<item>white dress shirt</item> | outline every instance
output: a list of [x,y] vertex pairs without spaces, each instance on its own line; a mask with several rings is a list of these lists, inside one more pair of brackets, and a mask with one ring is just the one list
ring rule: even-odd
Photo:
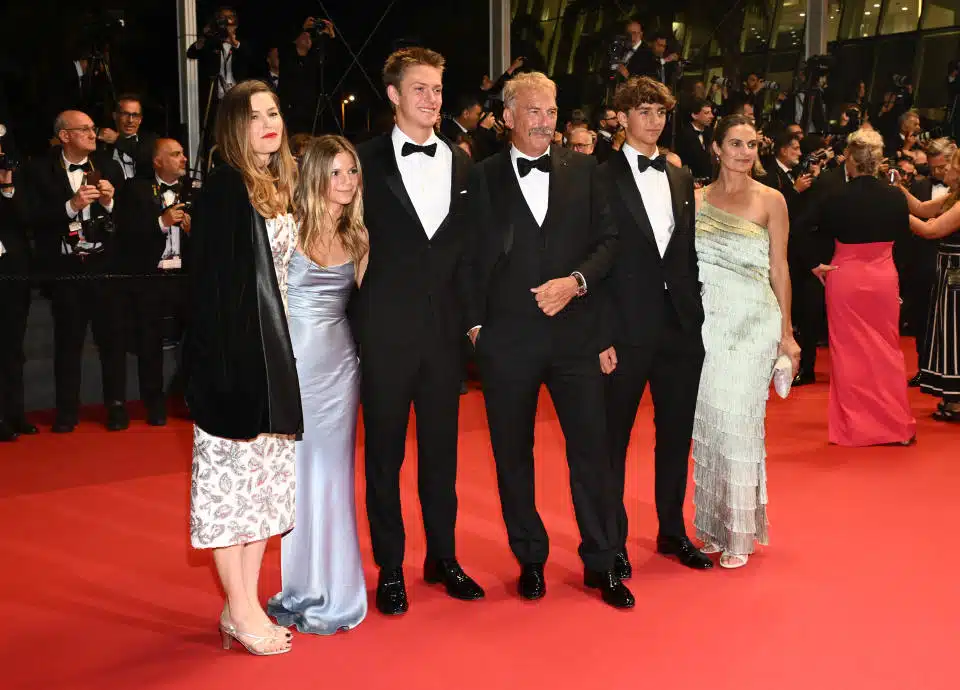
[[932,185],[931,192],[931,199],[938,199],[949,194],[950,190],[948,186],[938,182],[937,182]]
[[[675,219],[673,213],[671,192],[666,172],[658,171],[651,167],[640,174],[637,162],[640,153],[626,142],[621,149],[626,157],[642,199],[649,220],[652,227],[660,255],[664,255],[675,227]],[[654,159],[659,156],[659,152],[649,158]]]
[[[124,174],[124,179],[130,179],[136,176],[136,164],[134,159],[127,154],[122,154],[115,146],[113,158],[120,166]],[[121,135],[117,140],[130,138],[137,142],[137,135],[133,135],[133,137],[125,137]]]
[[450,211],[452,178],[453,152],[433,132],[423,145],[428,146],[433,144],[437,146],[435,155],[431,157],[423,153],[413,153],[407,156],[402,156],[402,147],[405,142],[419,145],[395,126],[391,135],[395,156],[402,181],[428,239],[431,239]]
[[[180,226],[164,226],[162,216],[157,220],[162,231],[166,236],[166,244],[162,255],[159,259],[158,268],[162,268],[171,267],[178,268],[181,266],[165,266],[164,261],[180,257],[181,252],[180,247]],[[162,193],[161,197],[164,210],[177,202],[177,194],[172,190],[167,190]],[[167,184],[156,175],[155,180],[157,185]]]
[[[550,175],[537,169],[533,169],[524,177],[520,176],[517,164],[519,158],[534,160],[539,157],[532,157],[522,153],[512,145],[510,153],[513,171],[517,179],[523,196],[532,214],[538,225],[542,226],[547,213],[549,202],[549,187]],[[544,155],[550,155],[549,147]]]
[[789,176],[791,172],[791,171],[779,158],[775,158],[776,162],[778,166],[783,172],[788,174]]
[[[72,164],[62,155],[64,167],[72,190],[75,193],[81,185],[83,181],[85,173],[81,170],[75,170],[71,172],[68,167]],[[68,198],[65,204],[66,213],[71,220],[77,218],[78,214],[73,209]],[[89,205],[81,211],[80,219],[85,220],[91,218],[91,205]],[[113,200],[108,204],[100,204],[108,212],[112,212],[113,208]],[[76,164],[81,165],[89,162],[89,158],[84,158]]]
[[226,92],[230,90],[236,83],[232,69],[232,57],[234,48],[232,44],[228,42],[223,42],[221,46],[221,51],[220,70],[217,88],[218,92],[218,98],[222,99]]

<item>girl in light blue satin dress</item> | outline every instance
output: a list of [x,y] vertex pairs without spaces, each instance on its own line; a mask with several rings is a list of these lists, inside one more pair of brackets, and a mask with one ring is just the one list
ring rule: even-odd
[[288,282],[289,327],[297,366],[304,417],[304,435],[296,445],[297,519],[295,528],[281,539],[282,591],[270,600],[268,610],[282,626],[295,625],[300,632],[327,635],[355,627],[366,617],[367,597],[358,539],[354,482],[354,464],[360,375],[357,353],[345,312],[350,296],[361,280],[367,263],[368,241],[362,218],[361,174],[358,156],[350,143],[338,136],[322,136],[306,144],[294,204],[299,227],[299,247],[290,264]]

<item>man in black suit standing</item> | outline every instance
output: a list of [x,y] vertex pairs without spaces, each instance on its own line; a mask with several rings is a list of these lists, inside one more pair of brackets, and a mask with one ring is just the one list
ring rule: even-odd
[[626,34],[631,45],[624,57],[624,62],[616,69],[624,80],[632,76],[648,76],[655,79],[659,76],[661,63],[650,48],[643,40],[643,27],[639,19],[629,19],[625,26]]
[[123,94],[118,97],[113,116],[117,129],[101,128],[97,138],[104,143],[104,152],[113,158],[122,168],[125,180],[137,177],[152,179],[153,173],[152,159],[157,138],[155,134],[140,131],[143,118],[143,109],[140,97],[134,94]]
[[631,608],[635,599],[615,573],[612,535],[614,519],[603,398],[603,381],[598,366],[600,310],[594,293],[612,263],[617,238],[601,206],[593,203],[598,194],[595,158],[550,145],[557,122],[556,85],[543,74],[532,72],[515,76],[504,88],[504,121],[512,131],[512,147],[480,163],[472,173],[469,191],[473,229],[468,259],[474,287],[470,313],[475,325],[469,330],[481,374],[503,513],[511,549],[522,567],[517,590],[529,601],[545,596],[544,564],[549,552],[548,536],[534,503],[534,427],[540,387],[545,383],[553,399],[565,440],[573,500],[581,537],[580,554],[585,566],[584,585],[600,590],[603,600],[616,608]]
[[678,557],[683,564],[694,569],[709,569],[713,563],[688,540],[682,513],[695,408],[704,353],[701,331],[704,316],[700,292],[694,230],[695,214],[693,177],[687,170],[669,165],[656,146],[675,100],[665,85],[641,76],[618,86],[614,104],[627,139],[622,149],[600,168],[599,175],[603,188],[609,190],[609,201],[620,242],[612,272],[604,285],[607,348],[600,353],[601,370],[606,374],[606,411],[617,499],[616,566],[621,579],[632,574],[626,547],[628,532],[626,509],[623,502],[628,444],[643,391],[649,382],[655,411],[655,495],[659,525],[657,551]]
[[0,424],[0,442],[14,440],[22,434],[34,434],[38,432],[37,427],[27,421],[24,408],[24,340],[30,304],[30,282],[24,278],[29,274],[30,254],[25,221],[19,212],[14,172],[11,168],[0,168],[0,325]]
[[409,608],[402,570],[405,542],[400,502],[400,481],[411,402],[416,412],[419,492],[427,543],[424,577],[427,582],[444,584],[449,595],[462,600],[482,599],[484,592],[459,566],[455,550],[457,443],[463,341],[467,327],[464,309],[467,284],[461,259],[465,234],[465,192],[470,161],[460,149],[439,139],[433,130],[442,104],[443,57],[432,50],[413,46],[389,55],[382,74],[397,122],[393,130],[358,147],[364,173],[365,222],[370,236],[369,265],[353,311],[361,351],[362,386],[368,514],[374,557],[380,571],[375,604],[383,614],[402,614]]
[[156,141],[152,165],[153,179],[137,179],[127,182],[117,206],[119,248],[124,269],[134,275],[126,289],[131,315],[135,323],[140,393],[147,412],[146,422],[153,426],[165,426],[167,419],[163,382],[163,321],[166,313],[183,313],[184,301],[182,297],[185,287],[182,277],[183,260],[190,230],[191,217],[182,199],[189,195],[189,180],[184,180],[187,159],[181,146],[176,140],[163,138]]
[[126,385],[122,293],[115,281],[95,277],[112,271],[115,266],[115,233],[112,221],[115,186],[122,183],[123,175],[118,165],[109,157],[96,154],[96,130],[90,116],[78,111],[65,111],[57,117],[54,129],[62,145],[51,149],[49,155],[31,160],[25,169],[22,190],[26,216],[34,226],[37,264],[41,269],[64,277],[78,274],[82,279],[54,280],[51,287],[55,353],[54,357],[57,413],[52,430],[57,433],[71,433],[78,423],[82,351],[88,324],[92,324],[93,334],[100,353],[104,401],[108,410],[107,428],[112,431],[125,430],[130,424],[124,401]]
[[712,139],[712,125],[714,118],[713,106],[710,102],[703,99],[695,101],[689,115],[689,121],[683,124],[678,134],[676,151],[684,164],[689,167],[695,179],[711,179],[713,175],[713,164],[710,152],[710,143]]

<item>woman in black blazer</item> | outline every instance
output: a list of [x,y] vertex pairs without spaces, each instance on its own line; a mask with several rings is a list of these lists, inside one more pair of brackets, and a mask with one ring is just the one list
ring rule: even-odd
[[845,167],[850,180],[825,199],[818,211],[819,233],[835,240],[835,250],[830,265],[813,261],[813,272],[825,283],[831,362],[829,413],[829,442],[850,446],[861,446],[897,443],[906,445],[914,441],[916,425],[908,404],[905,365],[899,337],[899,279],[892,257],[893,243],[909,231],[909,217],[906,200],[898,190],[876,177],[883,158],[883,139],[877,132],[860,130],[849,136]]
[[191,233],[194,252],[190,275],[191,324],[185,338],[186,399],[195,422],[190,527],[192,546],[211,549],[227,599],[219,625],[225,648],[235,639],[254,655],[270,655],[290,651],[290,633],[272,624],[257,599],[257,581],[267,538],[291,530],[294,519],[295,436],[303,431],[298,381],[286,317],[286,272],[296,244],[296,225],[289,211],[297,167],[290,153],[276,97],[262,81],[247,81],[231,89],[222,101],[216,125],[216,142],[226,164],[211,173],[196,204]]

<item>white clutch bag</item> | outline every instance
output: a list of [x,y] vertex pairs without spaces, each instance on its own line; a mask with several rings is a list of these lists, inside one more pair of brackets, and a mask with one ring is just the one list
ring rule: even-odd
[[785,399],[789,394],[794,376],[792,363],[790,359],[786,354],[781,354],[777,360],[774,367],[773,378],[773,383],[775,391],[780,397]]

